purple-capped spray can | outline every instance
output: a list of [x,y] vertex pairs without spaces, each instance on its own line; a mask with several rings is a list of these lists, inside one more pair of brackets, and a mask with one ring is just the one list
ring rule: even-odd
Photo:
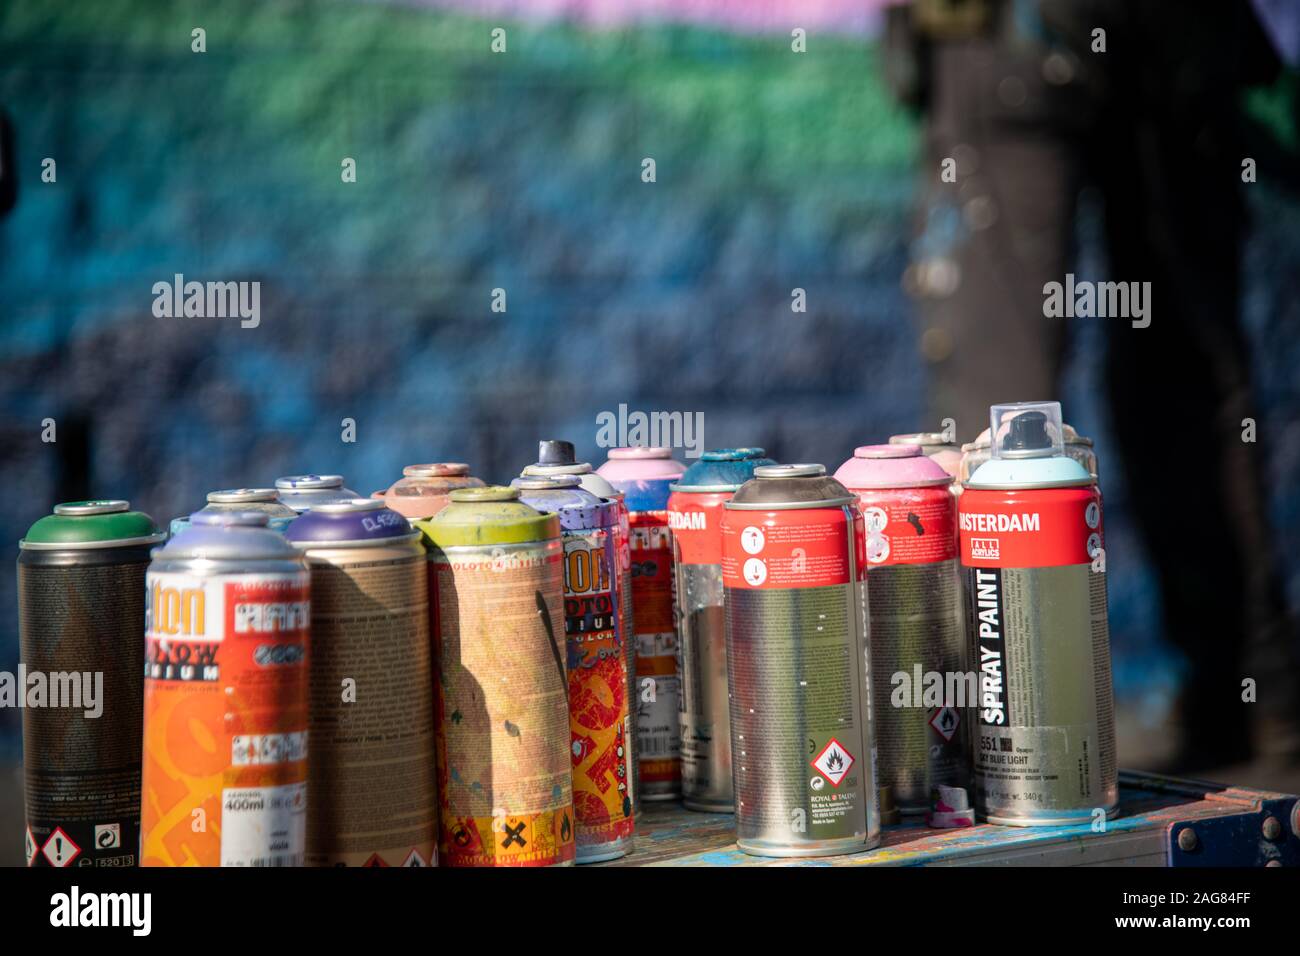
[[370,497],[316,505],[291,523],[285,533],[289,541],[304,550],[311,568],[312,648],[310,671],[310,735],[312,750],[308,782],[307,865],[436,866],[436,792],[432,665],[428,626],[427,570],[424,545],[405,517]]

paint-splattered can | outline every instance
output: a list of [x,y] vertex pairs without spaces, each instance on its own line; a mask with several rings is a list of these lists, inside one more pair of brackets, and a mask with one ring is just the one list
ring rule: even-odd
[[1099,559],[1102,546],[1101,500],[1088,469],[1064,453],[1059,402],[992,406],[993,456],[970,477],[959,507],[960,548],[966,578],[972,665],[979,668],[979,700],[975,717],[974,772],[976,806],[991,823],[1026,826],[1096,822],[1115,813],[1118,795],[1105,571]]
[[311,569],[310,741],[306,865],[425,867],[436,864],[436,803],[431,654],[428,632],[427,565],[424,546],[406,519],[377,500],[363,498],[314,506],[287,527],[286,539],[305,550]]
[[637,794],[644,801],[675,800],[681,793],[678,654],[674,609],[673,553],[667,510],[670,484],[681,476],[686,467],[673,459],[670,447],[630,447],[611,449],[608,461],[596,472],[623,494],[630,521],[631,584],[635,648],[635,742],[638,765]]
[[140,770],[143,646],[140,638],[145,624],[144,585],[150,547],[166,538],[148,515],[133,511],[125,500],[103,500],[57,504],[52,514],[36,521],[20,543],[17,570],[19,617],[20,675],[16,689],[22,709],[26,827],[24,856],[29,866],[135,866],[138,861],[140,825]]
[[[917,445],[922,449],[922,453],[934,461],[948,474],[954,478],[958,477],[961,457],[961,447],[944,432],[920,432],[890,436],[889,445]],[[960,491],[960,483],[954,482],[952,487],[956,493]]]
[[896,444],[861,446],[834,476],[858,498],[865,521],[870,642],[873,677],[874,723],[880,786],[888,786],[901,813],[919,815],[929,811],[931,789],[936,786],[969,787],[969,749],[964,675],[967,671],[964,610],[956,537],[956,500],[949,490],[953,480],[919,445]]
[[513,480],[523,502],[541,511],[559,516],[564,552],[564,606],[574,800],[578,863],[598,862],[622,857],[632,849],[634,829],[634,785],[629,740],[632,724],[629,702],[631,643],[619,613],[623,580],[618,571],[617,529],[619,518],[616,503],[595,496],[580,487],[576,475],[558,475],[550,478],[529,476]]
[[721,530],[738,848],[754,855],[803,857],[850,853],[876,846],[880,838],[880,821],[875,779],[863,520],[854,496],[818,464],[760,466],[724,507]]
[[[281,533],[299,513],[279,501],[277,489],[271,488],[242,488],[214,491],[207,495],[207,503],[201,510],[205,512],[240,511],[258,511],[268,515],[268,527]],[[173,537],[190,526],[190,515],[174,518],[170,523],[170,533]]]
[[[630,635],[635,632],[631,556],[630,512],[623,492],[616,488],[604,477],[594,471],[590,462],[577,462],[574,444],[563,440],[540,440],[538,461],[523,468],[521,477],[576,476],[582,488],[597,497],[615,502],[618,510],[618,521],[614,533],[620,581],[618,613],[620,634]],[[632,790],[634,802],[640,799],[640,763],[636,756],[639,752],[634,721],[626,736],[625,745],[632,770]],[[631,656],[631,666],[628,672],[627,700],[636,701],[635,670],[636,643],[628,640],[627,651]]]
[[681,754],[683,803],[691,809],[709,812],[732,812],[734,806],[722,575],[721,570],[722,548],[720,524],[724,504],[742,484],[750,479],[756,466],[775,464],[760,447],[708,450],[672,486],[668,504],[669,520],[673,536],[679,646]]
[[518,489],[490,486],[452,490],[448,505],[432,519],[418,522],[428,543],[440,611],[435,620],[438,672],[436,703],[441,863],[447,867],[533,867],[571,865],[576,857],[568,686],[564,654],[564,558],[559,519],[520,502]]
[[190,527],[153,554],[146,581],[142,864],[148,866],[302,866],[305,852],[308,768],[310,576],[303,554],[266,526],[267,515],[256,512],[197,512]]
[[345,487],[342,475],[298,475],[277,478],[275,484],[279,501],[296,512],[300,513],[320,504],[354,499],[360,496],[355,492]]
[[450,491],[460,488],[484,486],[484,481],[470,474],[468,464],[444,462],[409,465],[404,467],[402,478],[398,480],[385,492],[377,492],[375,497],[382,497],[388,507],[412,520],[431,518],[448,504]]

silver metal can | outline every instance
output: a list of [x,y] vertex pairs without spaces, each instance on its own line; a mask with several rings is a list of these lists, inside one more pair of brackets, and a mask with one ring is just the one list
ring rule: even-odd
[[734,806],[722,575],[721,519],[724,505],[760,465],[775,464],[760,447],[706,450],[672,487],[668,503],[668,518],[673,537],[680,690],[678,699],[681,736],[682,794],[686,808],[707,812],[733,812]]
[[930,810],[930,793],[935,786],[969,787],[969,763],[964,602],[957,556],[956,500],[949,490],[954,479],[918,445],[897,444],[861,446],[834,476],[858,496],[866,525],[871,658],[873,667],[874,716],[880,785],[889,788],[902,814],[922,814]]
[[724,507],[722,530],[727,648],[738,848],[760,856],[805,857],[850,853],[875,847],[880,838],[867,625],[864,524],[854,496],[819,465],[763,465]]
[[975,716],[975,806],[990,823],[1021,826],[1065,825],[1098,822],[1117,813],[1118,787],[1100,494],[1086,468],[1064,452],[1058,402],[993,406],[993,456],[971,476],[959,505],[960,548],[966,577],[972,664],[979,668],[979,698]]
[[345,487],[342,475],[318,475],[312,474],[281,477],[276,479],[275,484],[279,501],[296,512],[300,513],[320,504],[349,500],[361,497],[355,492]]

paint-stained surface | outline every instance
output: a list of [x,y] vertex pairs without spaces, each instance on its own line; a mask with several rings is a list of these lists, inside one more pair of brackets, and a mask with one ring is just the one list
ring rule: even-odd
[[[1121,810],[1118,818],[1107,822],[1103,833],[1089,826],[1018,828],[983,825],[965,829],[935,830],[916,823],[884,828],[881,847],[868,852],[811,860],[760,858],[740,852],[734,842],[734,820],[729,814],[703,814],[686,810],[675,804],[649,807],[638,824],[638,854],[610,865],[691,866],[930,866],[1016,863],[1034,865],[1205,865],[1260,866],[1274,859],[1291,866],[1300,863],[1300,839],[1289,822],[1298,798],[1293,795],[1124,772],[1121,777]],[[1189,825],[1205,836],[1199,855],[1170,854],[1170,835]],[[1260,839],[1262,821],[1271,815],[1282,824],[1278,840]]]

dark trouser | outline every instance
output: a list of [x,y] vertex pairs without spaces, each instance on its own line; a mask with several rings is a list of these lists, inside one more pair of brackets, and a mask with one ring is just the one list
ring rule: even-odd
[[[1231,52],[1238,11],[1232,7],[1184,19],[1174,5],[1153,4],[1117,14],[1108,31],[1108,53],[1088,56],[1088,35],[1063,39],[1057,47],[983,38],[935,43],[930,61],[924,205],[911,280],[921,314],[923,350],[932,363],[932,420],[954,417],[965,440],[985,427],[990,403],[1056,397],[1068,320],[1044,317],[1044,283],[1063,282],[1070,267],[1075,199],[1081,182],[1097,188],[1105,211],[1108,272],[1101,280],[1151,283],[1149,328],[1134,328],[1127,318],[1091,318],[1107,327],[1106,387],[1120,462],[1103,462],[1103,471],[1122,466],[1141,537],[1157,570],[1167,635],[1188,657],[1181,721],[1187,748],[1207,763],[1246,755],[1250,706],[1242,701],[1242,679],[1255,678],[1260,700],[1291,702],[1294,670],[1246,671],[1247,639],[1272,631],[1275,652],[1288,637],[1260,479],[1263,445],[1242,442],[1243,418],[1253,417],[1247,348],[1238,319],[1240,237],[1243,223],[1239,150],[1234,139],[1237,78]],[[957,183],[941,182],[941,163],[948,156],[958,160]]]

